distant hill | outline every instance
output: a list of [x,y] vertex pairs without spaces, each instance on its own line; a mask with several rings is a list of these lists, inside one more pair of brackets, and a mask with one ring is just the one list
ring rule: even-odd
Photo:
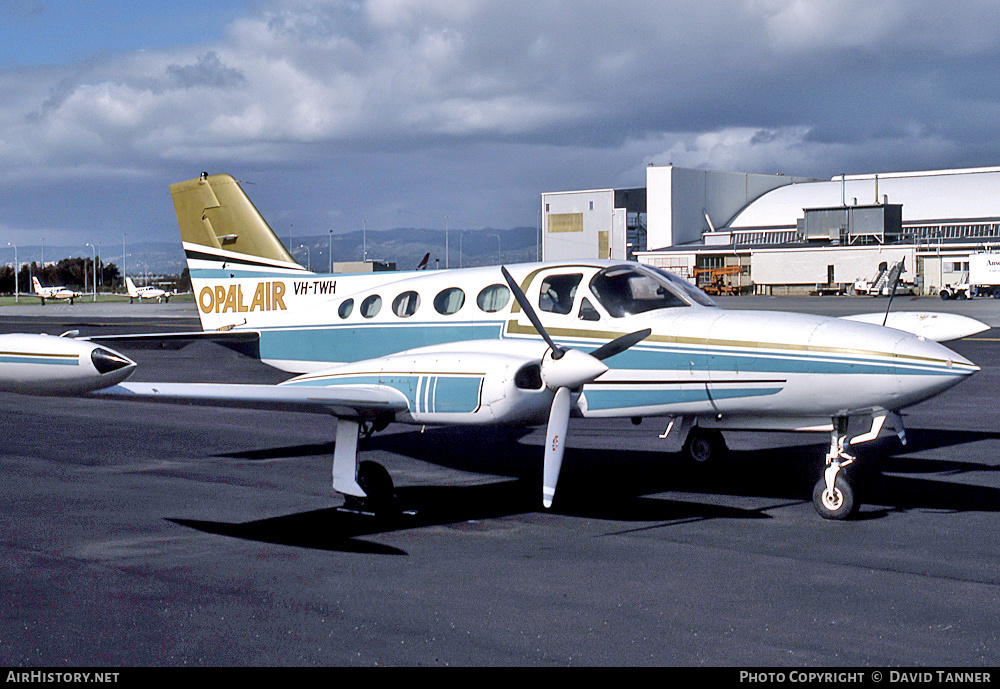
[[488,229],[474,230],[450,230],[447,241],[447,261],[445,256],[446,242],[444,231],[416,228],[401,228],[393,230],[364,233],[360,231],[316,237],[293,238],[292,252],[297,261],[305,266],[308,261],[315,272],[329,269],[331,238],[333,262],[359,261],[363,259],[394,262],[399,270],[415,269],[426,253],[430,254],[428,268],[465,267],[484,265],[496,265],[498,261],[513,263],[535,261],[537,257],[538,232],[535,228],[524,227],[505,230]]
[[[496,264],[498,260],[508,263],[536,261],[537,256],[538,232],[536,228],[523,227],[510,229],[450,230],[448,234],[448,261],[445,256],[445,231],[440,229],[404,228],[381,231],[358,231],[329,235],[292,237],[291,252],[298,262],[320,273],[329,268],[331,241],[334,262],[361,261],[366,254],[368,259],[396,263],[398,270],[415,269],[425,254],[430,253],[428,268],[467,267]],[[125,266],[127,274],[180,275],[186,265],[181,244],[177,242],[130,242],[125,246],[129,256]],[[78,247],[44,246],[45,262],[53,262],[69,256],[91,257]],[[103,247],[102,261],[121,267],[121,244]],[[41,246],[19,246],[18,257],[21,262],[40,261]],[[6,260],[12,262],[12,252]],[[280,238],[284,244],[289,240]]]

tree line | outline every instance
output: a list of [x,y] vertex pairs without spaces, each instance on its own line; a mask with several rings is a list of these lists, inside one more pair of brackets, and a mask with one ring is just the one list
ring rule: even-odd
[[[23,293],[33,291],[31,277],[37,277],[43,286],[60,285],[86,292],[93,289],[94,271],[94,262],[92,258],[75,257],[62,259],[56,263],[50,263],[43,266],[35,262],[20,264],[15,289],[15,268],[11,265],[0,266],[0,293],[13,293],[16,289]],[[106,291],[114,291],[122,287],[123,282],[119,267],[112,263],[104,263],[98,258],[98,273],[97,280],[99,289]]]

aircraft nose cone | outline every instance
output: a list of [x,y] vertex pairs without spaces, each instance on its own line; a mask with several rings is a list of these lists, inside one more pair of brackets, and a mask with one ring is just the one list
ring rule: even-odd
[[905,405],[913,404],[938,394],[962,381],[972,374],[980,370],[974,363],[944,345],[915,336],[908,336],[899,340],[894,350],[897,379]]

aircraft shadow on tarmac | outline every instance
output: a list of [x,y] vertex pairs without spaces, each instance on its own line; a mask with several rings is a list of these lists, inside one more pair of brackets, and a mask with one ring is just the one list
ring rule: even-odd
[[[401,549],[364,540],[364,536],[431,526],[471,523],[540,511],[540,448],[526,431],[499,434],[489,431],[457,433],[454,428],[378,434],[364,442],[361,450],[378,450],[448,468],[508,478],[470,486],[397,486],[397,501],[404,514],[378,519],[330,508],[239,523],[170,519],[173,523],[200,531],[255,541],[330,551],[406,555]],[[708,468],[687,465],[678,455],[646,450],[568,448],[553,514],[617,521],[665,526],[709,519],[767,519],[766,510],[805,502],[820,471],[825,443],[732,452],[724,466]],[[921,509],[948,512],[978,511],[993,512],[1000,508],[1000,489],[926,478],[930,474],[953,477],[970,471],[1000,471],[999,465],[920,458],[908,456],[923,451],[1000,438],[1000,433],[922,429],[908,430],[908,445],[902,446],[893,439],[879,441],[878,448],[866,449],[857,482],[860,496],[872,508],[861,513],[860,519],[877,519],[891,512]],[[265,449],[224,455],[253,460],[332,454],[333,443]],[[656,494],[676,492],[771,499],[774,503],[752,509],[681,500]]]

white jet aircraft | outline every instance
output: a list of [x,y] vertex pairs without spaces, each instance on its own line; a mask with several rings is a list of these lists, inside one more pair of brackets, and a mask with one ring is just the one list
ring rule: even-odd
[[817,510],[825,518],[845,519],[859,507],[846,469],[854,460],[850,446],[876,438],[887,423],[904,439],[899,411],[940,393],[979,371],[978,366],[933,340],[935,321],[953,334],[977,332],[986,326],[960,316],[922,320],[922,336],[874,323],[791,313],[723,310],[693,285],[661,269],[629,262],[589,260],[445,270],[342,275],[312,273],[296,263],[231,176],[202,174],[200,178],[170,185],[204,333],[191,334],[250,343],[262,362],[297,375],[279,385],[122,383],[95,394],[123,398],[320,412],[337,418],[332,487],[360,510],[380,511],[393,505],[393,484],[386,470],[372,462],[358,462],[357,438],[394,422],[422,425],[547,425],[543,462],[542,504],[553,505],[569,418],[662,417],[668,428],[665,449],[680,450],[699,463],[725,454],[724,429],[829,432],[830,449],[812,497]]
[[129,276],[125,278],[128,296],[130,297],[130,303],[133,303],[134,299],[155,299],[158,301],[169,302],[169,298],[174,295],[174,293],[152,286],[137,287]]
[[46,299],[55,299],[68,300],[71,305],[75,298],[82,296],[82,292],[77,292],[62,286],[43,287],[37,277],[33,275],[32,280],[35,295],[40,297],[43,306]]

